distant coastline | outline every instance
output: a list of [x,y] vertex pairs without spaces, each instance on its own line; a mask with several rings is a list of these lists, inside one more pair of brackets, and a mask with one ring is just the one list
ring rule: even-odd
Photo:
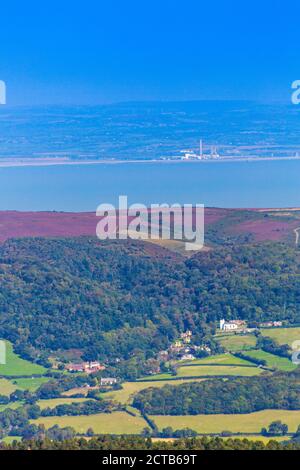
[[241,157],[221,157],[214,159],[213,158],[200,160],[194,159],[185,160],[173,158],[149,159],[113,159],[91,160],[73,160],[65,158],[23,158],[0,159],[0,168],[23,167],[38,167],[64,165],[64,166],[83,165],[109,165],[146,163],[173,164],[183,164],[185,165],[193,163],[199,164],[212,163],[256,162],[260,161],[289,161],[300,160],[300,156],[280,157],[282,156],[274,157],[266,157],[245,156]]

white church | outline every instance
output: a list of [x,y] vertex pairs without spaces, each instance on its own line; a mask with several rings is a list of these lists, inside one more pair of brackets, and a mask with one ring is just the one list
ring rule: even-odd
[[226,331],[230,331],[238,329],[239,325],[234,321],[232,321],[226,322],[225,319],[221,319],[220,322],[220,326],[219,324],[220,330]]

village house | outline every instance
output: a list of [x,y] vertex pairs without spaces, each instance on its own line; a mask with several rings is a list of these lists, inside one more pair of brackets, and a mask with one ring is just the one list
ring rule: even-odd
[[94,373],[98,371],[101,371],[105,369],[105,366],[96,361],[91,361],[93,362],[84,362],[75,364],[71,363],[66,365],[65,367],[67,371],[74,372],[84,372],[88,374]]
[[158,360],[162,361],[163,362],[168,360],[169,356],[169,352],[165,350],[158,352]]
[[181,356],[180,361],[187,361],[185,360],[191,361],[195,359],[195,356],[191,354],[183,354],[185,355]]
[[170,347],[170,352],[173,353],[179,353],[182,349],[182,345],[180,342],[180,345],[176,344],[172,344]]
[[282,321],[270,321],[268,322],[259,323],[261,324],[259,326],[263,328],[264,327],[282,327],[283,323]]
[[181,335],[180,336],[184,343],[189,343],[191,342],[192,332],[189,330],[185,331],[187,332],[181,333]]
[[101,378],[100,381],[100,385],[103,386],[113,385],[117,383],[117,379],[115,378]]
[[202,345],[200,346],[196,346],[194,347],[195,351],[203,351],[209,354],[212,352],[211,348],[207,345]]
[[85,368],[84,367],[84,363],[80,363],[76,364],[70,363],[65,366],[65,369],[69,371],[70,372],[84,372]]

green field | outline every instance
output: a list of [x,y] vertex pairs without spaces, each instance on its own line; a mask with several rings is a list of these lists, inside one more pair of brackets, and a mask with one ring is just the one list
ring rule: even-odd
[[16,388],[23,390],[28,390],[33,392],[39,388],[42,384],[47,382],[51,379],[48,377],[26,377],[28,378],[24,378],[12,379],[12,383],[15,384]]
[[285,371],[289,371],[293,370],[297,367],[296,365],[292,363],[292,361],[287,358],[271,354],[262,350],[257,349],[259,350],[252,350],[247,352],[247,355],[252,357],[255,359],[261,359],[266,361],[267,363],[267,367],[274,368]]
[[300,411],[280,410],[264,410],[258,412],[247,414],[230,414],[206,415],[180,416],[150,416],[154,421],[160,430],[166,427],[170,426],[174,429],[190,428],[200,433],[207,434],[220,433],[224,431],[229,431],[235,433],[243,432],[244,433],[260,433],[262,427],[266,427],[273,421],[280,420],[289,426],[289,432],[295,432],[300,422]]
[[257,340],[255,336],[250,334],[246,335],[242,335],[241,334],[237,335],[227,335],[216,337],[216,338],[221,345],[222,346],[228,351],[235,352],[246,351],[250,349],[255,348]]
[[1,438],[1,442],[3,442],[7,444],[11,444],[12,442],[17,441],[19,442],[23,439],[19,436],[7,436],[2,439]]
[[0,364],[0,376],[26,376],[42,374],[46,372],[45,368],[41,366],[22,359],[17,355],[13,352],[13,348],[10,342],[6,341],[6,364]]
[[70,426],[74,428],[78,433],[85,434],[88,428],[92,428],[96,434],[140,434],[143,429],[148,426],[145,420],[139,416],[132,416],[124,412],[115,412],[108,414],[103,413],[87,416],[82,415],[80,416],[47,417],[34,420],[30,422],[37,425],[43,423],[48,428],[56,424],[62,427]]
[[161,374],[154,375],[148,378],[144,377],[143,381],[148,380],[152,381],[163,380],[174,380],[182,378],[197,377],[203,377],[226,376],[252,376],[259,375],[262,371],[261,369],[255,366],[251,367],[231,366],[220,365],[220,366],[210,365],[197,365],[193,366],[183,366],[178,368],[176,377],[169,373]]
[[282,345],[287,343],[290,347],[294,341],[300,340],[300,327],[295,327],[293,328],[274,328],[270,329],[266,328],[260,330],[262,334],[262,335],[267,336],[275,340],[280,344]]
[[40,400],[36,403],[41,409],[50,408],[54,408],[59,405],[65,404],[80,403],[87,401],[89,399],[83,398],[57,398],[55,399],[50,399]]
[[9,395],[14,391],[15,391],[17,387],[10,381],[6,379],[1,379],[0,377],[0,395],[4,395],[8,396]]
[[73,388],[66,391],[62,392],[62,395],[66,397],[71,397],[73,395],[82,394],[87,395],[88,391],[88,389],[83,390],[83,388],[77,387],[75,388]]
[[[160,388],[166,385],[171,383],[167,380],[168,381],[159,381],[152,383],[151,381],[145,382],[126,382],[122,384],[122,390],[112,391],[113,392],[102,393],[101,395],[103,399],[110,399],[118,402],[122,404],[130,404],[134,395],[138,392],[147,388],[153,387]],[[195,381],[194,382],[202,381],[204,379],[189,379],[185,380],[179,380],[174,382],[173,386],[179,385],[183,383]]]
[[18,401],[16,402],[11,402],[5,405],[0,405],[0,412],[1,412],[7,409],[7,408],[12,409],[16,409],[23,405],[24,403],[22,401]]
[[224,353],[226,354],[214,355],[199,359],[196,359],[192,361],[182,362],[183,365],[189,364],[194,365],[211,365],[209,364],[216,365],[247,365],[252,366],[254,365],[250,362],[246,360],[236,357],[229,353]]

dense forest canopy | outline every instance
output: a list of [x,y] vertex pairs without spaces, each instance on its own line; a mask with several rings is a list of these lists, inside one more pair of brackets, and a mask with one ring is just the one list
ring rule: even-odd
[[255,321],[287,319],[291,322],[300,322],[300,251],[282,243],[269,243],[217,248],[208,252],[198,253],[189,258],[172,255],[169,251],[144,242],[120,241],[101,242],[90,238],[58,239],[38,239],[9,240],[0,246],[0,337],[11,340],[24,357],[36,357],[47,352],[75,348],[83,351],[83,357],[108,361],[117,358],[127,359],[140,350],[147,358],[164,348],[184,330],[191,329],[197,342],[208,331],[206,327],[222,317],[229,319],[238,318]]
[[221,379],[213,379],[200,382],[189,382],[177,386],[167,385],[161,388],[152,387],[141,391],[135,396],[133,405],[144,413],[155,415],[182,415],[234,413],[248,413],[268,409],[286,409],[293,410],[300,409],[300,367],[292,373],[279,373],[264,376],[237,378],[225,381]]
[[258,436],[257,441],[252,441],[245,438],[236,439],[238,438],[223,439],[219,437],[207,437],[166,441],[156,441],[146,438],[135,436],[126,436],[116,437],[106,436],[95,437],[88,440],[83,438],[69,438],[62,441],[50,438],[34,440],[25,440],[21,442],[13,442],[12,444],[0,443],[0,450],[93,450],[166,450],[249,450],[300,450],[300,443],[296,439],[286,443],[282,443],[271,440],[266,444],[260,441]]

